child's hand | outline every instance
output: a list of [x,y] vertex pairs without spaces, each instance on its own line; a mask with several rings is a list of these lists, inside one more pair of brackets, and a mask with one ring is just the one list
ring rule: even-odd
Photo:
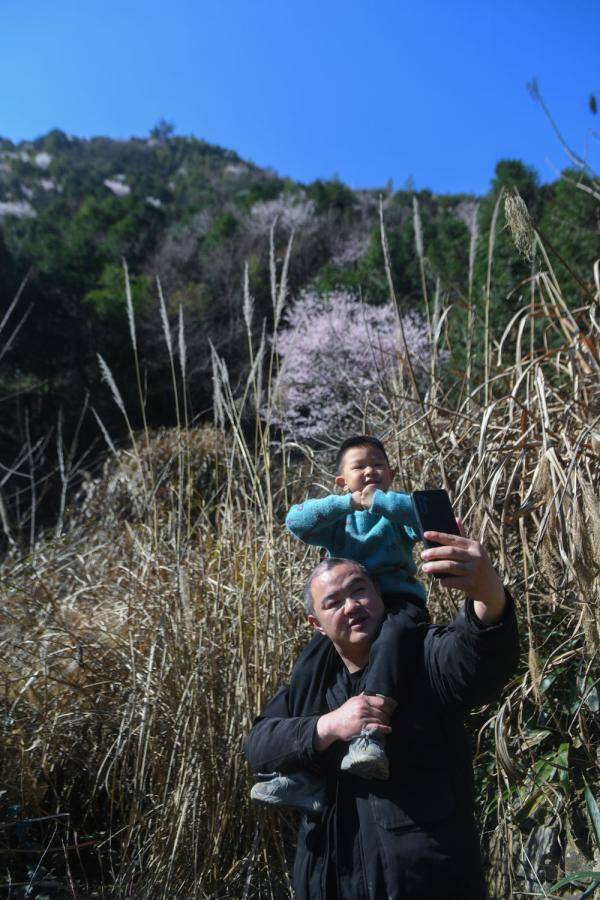
[[362,509],[369,510],[372,504],[373,497],[374,493],[378,490],[378,484],[370,484],[363,489],[361,493],[362,505]]
[[378,487],[376,484],[369,484],[361,491],[354,491],[351,495],[351,499],[352,505],[355,510],[369,510],[372,504],[373,496]]
[[356,510],[362,510],[363,508],[362,496],[362,492],[357,490],[351,494],[351,499],[352,507]]

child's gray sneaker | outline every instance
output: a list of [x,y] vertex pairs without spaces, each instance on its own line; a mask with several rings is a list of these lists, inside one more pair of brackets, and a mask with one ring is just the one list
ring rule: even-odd
[[266,779],[255,783],[251,790],[251,799],[262,803],[292,807],[298,809],[311,816],[319,816],[324,810],[326,803],[326,790],[324,780],[309,772],[300,771],[288,774],[276,774],[262,777]]
[[350,741],[348,750],[341,762],[341,769],[353,775],[368,779],[388,780],[389,776],[389,763],[384,748],[384,736],[380,736],[378,732],[364,730],[361,734]]

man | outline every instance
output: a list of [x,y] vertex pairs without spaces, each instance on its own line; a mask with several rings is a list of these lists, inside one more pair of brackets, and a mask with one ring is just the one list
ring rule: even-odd
[[[311,625],[331,640],[331,651],[322,674],[321,712],[314,714],[314,704],[282,687],[253,725],[245,750],[253,770],[260,772],[308,770],[322,774],[327,787],[326,808],[319,818],[302,818],[293,875],[297,900],[388,900],[442,898],[449,900],[483,900],[486,896],[473,817],[473,771],[464,717],[467,710],[496,696],[518,663],[518,641],[514,607],[481,544],[465,537],[429,532],[424,536],[442,545],[423,551],[424,572],[444,576],[446,585],[463,591],[469,597],[453,626],[423,626],[423,644],[413,676],[393,713],[387,699],[363,694],[371,645],[383,620],[384,608],[379,593],[366,572],[354,562],[330,558],[323,561],[312,574],[307,587]],[[391,777],[386,781],[367,781],[340,770],[339,764],[349,740],[370,728],[386,734]]]

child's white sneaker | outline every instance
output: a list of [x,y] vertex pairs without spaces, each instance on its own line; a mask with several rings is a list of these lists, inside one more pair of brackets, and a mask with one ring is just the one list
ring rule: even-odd
[[324,781],[315,774],[303,771],[293,773],[262,776],[266,779],[255,783],[251,790],[251,799],[262,803],[292,807],[313,816],[319,816],[324,810],[326,803],[326,790]]
[[341,762],[341,769],[353,775],[368,779],[388,780],[389,776],[389,763],[384,748],[384,737],[379,735],[378,730],[370,731],[366,730],[349,742],[348,750]]

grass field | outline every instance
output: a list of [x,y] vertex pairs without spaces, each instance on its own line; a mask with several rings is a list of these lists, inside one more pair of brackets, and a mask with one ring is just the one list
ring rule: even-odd
[[[291,540],[282,523],[288,504],[328,483],[327,467],[321,457],[272,433],[269,412],[279,400],[273,391],[276,343],[262,381],[257,366],[234,396],[223,361],[214,354],[215,424],[197,427],[187,422],[185,328],[171,332],[163,304],[166,350],[171,359],[178,429],[132,433],[127,448],[109,447],[102,475],[86,480],[55,531],[40,535],[31,551],[10,549],[1,569],[0,604],[2,723],[0,847],[3,891],[9,897],[282,898],[291,894],[286,866],[294,836],[293,820],[250,807],[250,779],[240,748],[253,716],[286,675],[307,634],[300,602],[303,580],[317,558],[315,552]],[[498,704],[473,715],[479,814],[493,897],[578,896],[584,888],[549,889],[564,873],[592,867],[600,849],[598,680],[600,671],[599,335],[600,266],[596,265],[576,310],[567,306],[542,242],[534,233],[538,254],[518,312],[505,334],[493,334],[490,317],[494,239],[490,239],[488,293],[482,304],[466,303],[465,368],[451,375],[439,362],[456,309],[441,302],[429,315],[434,349],[428,385],[419,391],[410,376],[409,355],[400,355],[385,409],[371,410],[368,425],[383,437],[400,470],[399,489],[446,486],[470,534],[483,540],[518,602],[524,652],[520,671]],[[459,600],[436,585],[428,598],[434,619],[449,621]],[[274,308],[286,302],[285,273],[272,262]],[[141,386],[131,306],[132,374]],[[119,390],[106,369],[106,381],[126,417]]]

